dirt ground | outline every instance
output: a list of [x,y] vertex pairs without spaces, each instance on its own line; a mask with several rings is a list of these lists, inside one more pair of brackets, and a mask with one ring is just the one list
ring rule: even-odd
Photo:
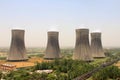
[[120,69],[120,61],[114,64],[114,65],[119,67]]
[[15,62],[9,62],[4,60],[0,60],[0,64],[11,64],[16,65],[17,68],[25,67],[34,66],[37,62],[42,63],[40,62],[47,61],[41,58],[35,57],[33,57],[31,58],[27,61]]

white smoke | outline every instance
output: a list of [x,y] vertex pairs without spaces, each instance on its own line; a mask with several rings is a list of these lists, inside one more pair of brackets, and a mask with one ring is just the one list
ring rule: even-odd
[[80,26],[75,29],[88,29],[88,28],[85,24],[81,24]]
[[11,27],[11,30],[25,30],[25,27]]
[[59,31],[57,27],[49,27],[51,28],[47,31],[50,32],[59,32]]
[[101,33],[101,30],[98,29],[91,32]]

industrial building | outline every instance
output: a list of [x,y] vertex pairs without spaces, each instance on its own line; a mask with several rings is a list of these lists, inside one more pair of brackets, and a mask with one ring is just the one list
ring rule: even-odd
[[8,54],[7,60],[10,61],[23,61],[28,59],[26,52],[25,44],[24,40],[24,36],[25,30],[21,29],[12,29],[12,36],[10,49],[8,53]]
[[48,38],[47,44],[46,51],[44,58],[47,59],[56,59],[60,58],[60,53],[59,40],[59,32],[58,31],[54,31],[53,29],[53,31],[51,30],[47,32]]
[[93,31],[91,34],[91,44],[92,56],[95,57],[99,58],[104,57],[105,57],[104,51],[102,45],[101,36],[101,32],[99,31]]
[[93,59],[91,52],[89,41],[89,29],[85,28],[80,28],[76,29],[76,41],[75,48],[73,56],[73,59],[76,60],[88,61],[92,61]]

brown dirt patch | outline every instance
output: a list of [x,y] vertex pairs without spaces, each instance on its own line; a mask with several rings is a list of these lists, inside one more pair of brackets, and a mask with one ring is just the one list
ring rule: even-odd
[[31,58],[27,61],[15,62],[9,62],[4,60],[0,60],[0,64],[11,64],[16,65],[17,68],[25,67],[34,66],[37,62],[42,63],[40,62],[47,61],[42,58],[34,57],[32,58]]
[[120,69],[120,61],[114,64],[114,65],[119,67]]

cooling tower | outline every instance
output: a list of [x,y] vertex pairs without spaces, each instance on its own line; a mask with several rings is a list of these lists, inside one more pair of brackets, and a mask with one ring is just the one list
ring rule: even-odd
[[12,39],[10,48],[7,59],[9,61],[23,61],[28,59],[26,53],[25,45],[24,40],[24,35],[25,31],[24,30],[16,29],[12,29]]
[[44,58],[47,59],[53,59],[60,58],[60,54],[59,41],[58,39],[59,33],[58,31],[48,31],[47,35],[48,33],[48,39],[46,51],[45,56]]
[[91,44],[92,56],[95,57],[102,58],[100,57],[105,57],[105,56],[102,45],[101,38],[101,32],[92,32],[91,35]]
[[76,60],[90,61],[92,61],[93,60],[90,47],[89,42],[89,29],[85,28],[80,28],[82,29],[76,29],[76,39],[75,50],[73,55],[73,59]]

